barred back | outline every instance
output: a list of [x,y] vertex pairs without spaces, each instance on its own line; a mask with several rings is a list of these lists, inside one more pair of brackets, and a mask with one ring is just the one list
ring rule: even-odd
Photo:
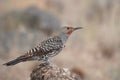
[[23,59],[27,60],[25,59],[30,58],[34,56],[35,58],[35,56],[38,57],[39,56],[40,57],[48,54],[48,55],[52,53],[54,51],[60,50],[63,46],[63,43],[60,37],[56,36],[52,37],[42,42],[40,43],[42,44],[40,44],[34,48],[28,51],[27,54],[26,54],[17,58],[25,60]]

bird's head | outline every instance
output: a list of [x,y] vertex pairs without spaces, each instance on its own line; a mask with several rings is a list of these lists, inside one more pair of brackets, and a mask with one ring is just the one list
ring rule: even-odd
[[66,41],[71,34],[73,32],[79,29],[82,29],[82,27],[77,27],[75,28],[70,26],[66,26],[62,28],[62,33],[61,31],[59,36],[61,37],[61,38],[64,44],[65,42],[66,44]]
[[65,34],[69,35],[73,32],[79,29],[82,29],[82,27],[78,27],[74,28],[70,26],[66,26],[62,28],[64,29],[62,30]]

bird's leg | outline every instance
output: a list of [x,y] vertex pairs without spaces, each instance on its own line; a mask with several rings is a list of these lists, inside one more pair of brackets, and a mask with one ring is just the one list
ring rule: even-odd
[[44,61],[46,62],[44,63],[50,64],[50,58],[47,56],[46,56]]
[[42,59],[43,62],[39,65],[49,65],[50,63],[50,58],[48,56],[44,56],[43,61]]
[[57,52],[56,50],[52,52],[52,53],[48,55],[49,54],[45,55],[44,55],[41,57],[43,61],[44,62],[40,64],[43,64],[52,65],[51,61],[50,63],[51,58],[57,55],[61,50],[60,48]]
[[51,57],[50,57],[44,62],[48,65],[51,66],[55,65],[51,62]]

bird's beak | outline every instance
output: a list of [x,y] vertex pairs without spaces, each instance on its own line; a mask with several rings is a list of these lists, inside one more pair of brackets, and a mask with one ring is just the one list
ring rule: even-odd
[[83,27],[77,27],[75,28],[74,29],[74,30],[83,29]]

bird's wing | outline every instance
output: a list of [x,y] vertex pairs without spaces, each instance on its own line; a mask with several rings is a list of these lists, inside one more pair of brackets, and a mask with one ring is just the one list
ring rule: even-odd
[[61,49],[63,46],[62,39],[61,41],[60,37],[56,36],[51,38],[50,38],[42,43],[41,42],[41,46],[42,52],[46,54],[51,52],[57,50]]
[[54,51],[56,51],[62,48],[63,46],[62,40],[58,37],[56,36],[52,38],[50,38],[44,41],[39,45],[28,51],[26,54],[19,57],[16,59],[22,59],[20,60],[27,61],[25,60],[29,59],[34,56],[40,56],[51,53]]
[[44,54],[39,50],[34,50],[38,48],[35,47],[35,48],[30,50],[25,54],[17,58],[18,59],[24,61],[26,61],[35,56],[40,56]]
[[26,54],[16,58],[17,59],[15,59],[4,64],[4,65],[9,66],[17,64],[17,63],[31,60],[35,60],[38,59],[38,60],[42,57],[48,55],[46,56],[51,56],[51,57],[56,55],[62,50],[63,46],[62,40],[58,37],[56,36],[57,37],[50,38],[45,41],[44,41],[38,46],[28,51]]

